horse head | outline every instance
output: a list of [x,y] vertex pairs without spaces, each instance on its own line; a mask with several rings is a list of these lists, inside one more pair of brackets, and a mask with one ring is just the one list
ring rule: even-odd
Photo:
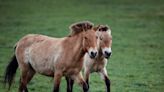
[[95,27],[94,26],[94,30],[96,30],[96,36],[98,37],[99,41],[99,46],[101,50],[103,55],[105,58],[109,58],[111,56],[112,52],[111,48],[112,46],[112,37],[110,28],[106,25],[99,25]]
[[97,48],[97,44],[96,33],[93,29],[93,23],[92,23],[88,21],[82,21],[84,22],[79,22],[71,25],[70,28],[72,31],[72,35],[74,35],[80,33],[83,35],[82,38],[83,41],[81,42],[83,42],[82,45],[84,51],[88,53],[91,58],[95,58],[96,57],[98,53]]

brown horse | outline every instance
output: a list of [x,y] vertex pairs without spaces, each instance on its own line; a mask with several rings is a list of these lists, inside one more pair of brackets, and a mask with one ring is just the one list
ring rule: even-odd
[[[90,55],[86,53],[84,57],[84,66],[83,64],[84,69],[84,73],[85,81],[86,81],[88,85],[88,89],[89,87],[89,77],[90,73],[96,72],[100,74],[102,78],[105,82],[107,90],[107,92],[110,92],[110,80],[109,80],[106,67],[108,59],[107,61],[107,59],[111,56],[112,50],[111,51],[112,43],[112,38],[111,31],[108,26],[103,25],[99,25],[94,28],[95,31],[96,29],[96,33],[98,40],[97,39],[98,43],[98,56],[94,59],[92,59],[88,56]],[[68,88],[69,88],[67,92],[72,92],[73,84],[73,80],[68,80],[70,81],[67,81]]]
[[6,68],[6,70],[4,82],[9,84],[9,89],[11,85],[18,66],[20,67],[21,73],[20,81],[19,92],[28,92],[27,87],[27,85],[30,81],[36,72],[41,74],[44,75],[54,77],[54,87],[53,92],[59,92],[60,81],[61,81],[62,76],[66,76],[64,77],[74,80],[80,84],[83,88],[83,92],[88,92],[88,87],[82,76],[80,72],[83,66],[83,58],[86,52],[87,53],[89,54],[90,58],[95,58],[97,55],[97,41],[96,37],[95,32],[93,29],[93,25],[91,22],[85,21],[86,22],[81,22],[70,25],[71,33],[68,37],[60,38],[58,38],[50,37],[42,35],[31,34],[24,37],[18,41],[15,47],[15,54],[13,58]]

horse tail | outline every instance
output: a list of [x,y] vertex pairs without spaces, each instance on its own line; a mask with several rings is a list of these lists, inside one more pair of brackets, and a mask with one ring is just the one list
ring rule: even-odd
[[[5,87],[7,83],[10,90],[10,88],[12,83],[15,75],[16,73],[17,67],[18,69],[18,64],[15,54],[14,55],[11,60],[9,64],[7,65],[4,76],[4,83]],[[15,46],[14,50],[16,48]]]

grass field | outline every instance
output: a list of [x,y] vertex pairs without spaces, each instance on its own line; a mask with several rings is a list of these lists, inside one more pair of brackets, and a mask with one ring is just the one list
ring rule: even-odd
[[[113,40],[113,55],[109,61],[107,69],[112,83],[112,92],[164,92],[164,0],[85,0],[87,1],[81,0],[0,0],[0,80],[2,81],[5,68],[13,54],[13,47],[16,42],[23,36],[30,33],[34,33],[47,35],[57,37],[61,37],[66,36],[69,32],[68,28],[70,24],[79,21],[83,20],[87,20],[91,21],[96,24],[109,24],[112,30]],[[28,88],[30,92],[51,92],[53,87],[53,79],[48,77],[42,76],[37,74],[29,84]],[[99,75],[95,73],[91,75],[90,88],[90,92],[105,92],[105,87],[104,82],[100,79]],[[15,82],[10,91],[11,92],[16,92],[18,87],[19,79],[19,69],[15,78]],[[60,89],[61,92],[65,92],[66,88],[64,77]],[[82,92],[81,88],[76,84],[74,88],[74,92]],[[0,86],[0,92],[5,92],[7,91],[1,83]]]

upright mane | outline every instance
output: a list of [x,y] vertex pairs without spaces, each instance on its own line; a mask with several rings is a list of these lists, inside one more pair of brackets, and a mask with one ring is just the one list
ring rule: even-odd
[[83,22],[78,22],[71,25],[70,24],[70,28],[69,26],[71,32],[70,35],[71,36],[72,36],[79,33],[83,31],[86,31],[93,28],[93,23],[92,23],[89,21],[81,21]]
[[110,29],[108,25],[99,25],[97,26],[96,27],[95,25],[94,30],[99,31],[108,31]]
[[111,30],[109,26],[107,25],[98,25],[93,28],[95,31],[104,32],[109,32],[107,33],[111,34]]

